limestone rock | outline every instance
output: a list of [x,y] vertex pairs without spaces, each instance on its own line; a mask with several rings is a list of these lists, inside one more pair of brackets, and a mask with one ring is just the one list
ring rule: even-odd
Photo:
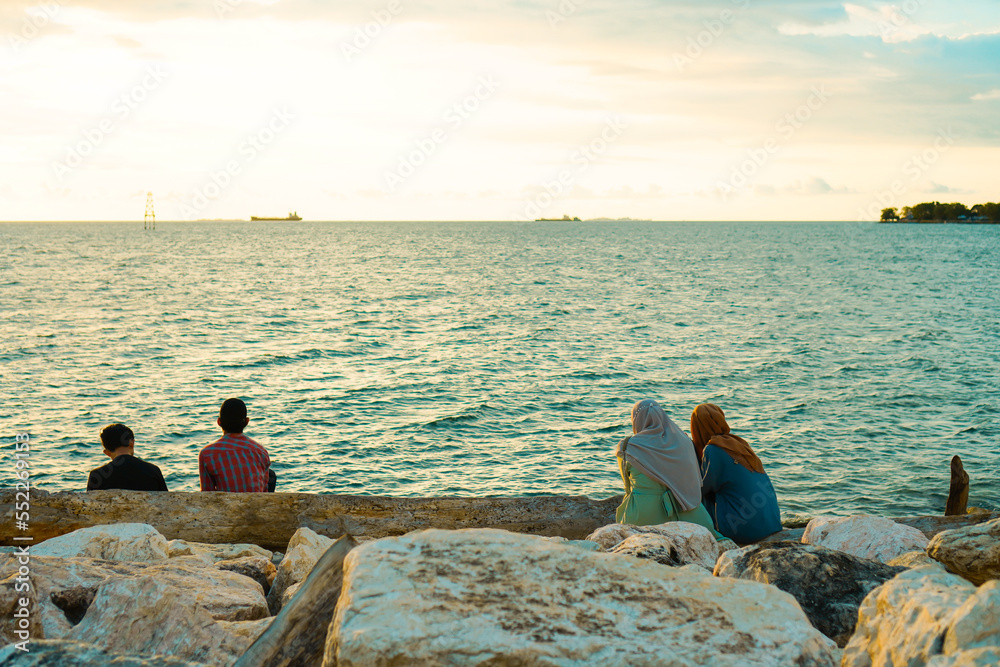
[[249,577],[261,585],[266,596],[276,576],[277,570],[269,558],[261,556],[245,556],[238,558],[223,560],[214,564],[217,569],[229,571]]
[[[936,566],[925,566],[905,571],[871,592],[861,604],[856,632],[845,648],[842,663],[843,667],[876,667],[900,665],[926,665],[936,656],[944,655],[944,638],[953,631],[952,626],[960,608],[977,592],[971,583]],[[967,647],[951,646],[951,653],[957,653]]]
[[49,539],[31,548],[32,555],[72,558],[81,557],[115,561],[138,562],[150,562],[168,559],[167,541],[156,529],[149,525],[136,523],[122,523],[124,524],[103,525],[80,529],[67,534]]
[[[260,585],[247,577],[231,572],[221,571],[197,561],[187,562],[182,558],[152,563],[129,563],[80,558],[33,557],[31,561],[31,582],[37,598],[33,614],[39,625],[38,631],[32,633],[33,638],[62,639],[88,610],[96,592],[103,583],[116,576],[133,577],[148,575],[177,590],[179,594],[192,599],[215,619],[232,621],[261,619],[268,616],[266,602]],[[0,556],[0,611],[5,603],[7,591],[14,588],[19,565],[13,556]]]
[[0,667],[189,667],[208,667],[201,664],[167,656],[141,657],[110,652],[100,647],[81,642],[61,640],[32,640],[29,645],[30,651],[26,653],[9,646],[0,648]]
[[1000,518],[985,523],[943,532],[934,537],[927,547],[927,555],[946,566],[949,570],[976,584],[981,584],[989,580],[1000,578]]
[[710,571],[715,565],[715,554],[704,549],[699,550],[693,547],[687,542],[674,539],[668,536],[656,533],[641,533],[629,537],[611,549],[610,553],[632,556],[638,558],[651,560],[664,565],[672,566],[697,565]]
[[724,553],[716,565],[715,575],[733,577],[771,584],[795,597],[814,627],[842,647],[846,645],[854,631],[860,605],[869,592],[904,571],[904,567],[894,567],[823,547],[792,542],[781,542],[750,546]]
[[293,535],[287,546],[286,553],[277,567],[277,574],[268,593],[267,601],[273,616],[280,611],[283,601],[283,595],[286,589],[304,580],[321,557],[335,541],[319,534],[308,528],[301,527]]
[[948,655],[936,656],[927,663],[927,667],[995,667],[1000,664],[1000,648],[996,647],[973,649]]
[[623,568],[621,558],[495,529],[452,531],[423,531],[363,544],[346,555],[342,594],[328,636],[323,665],[516,665],[520,666],[590,664],[612,667],[630,665],[835,665],[834,645],[811,626],[794,599],[774,587],[746,581],[716,578],[690,568],[669,568],[639,559]]
[[[283,549],[299,526],[323,527],[319,532],[336,538],[345,533],[361,538],[380,538],[428,528],[454,529],[488,527],[540,535],[558,535],[575,540],[612,521],[622,496],[599,500],[578,496],[558,496],[451,498],[405,498],[295,493],[237,493],[165,492],[155,493],[121,490],[49,493],[34,487],[31,494],[31,535],[36,543],[77,529],[95,525],[134,522],[150,524],[167,538],[227,544],[252,543],[268,549]],[[17,501],[15,489],[0,489],[0,517],[13,518]],[[13,531],[0,532],[0,545],[13,545]]]
[[924,551],[912,551],[897,557],[887,562],[888,565],[905,567],[911,569],[928,565],[934,565],[939,567],[943,567],[943,565],[934,560]]
[[274,557],[272,552],[254,544],[211,544],[176,539],[168,541],[168,554],[170,558],[174,558],[187,555],[195,555],[204,556],[213,562],[249,557],[263,557],[270,560]]
[[[669,522],[664,524],[653,526],[638,526],[623,524],[610,524],[599,529],[587,537],[587,540],[597,542],[605,551],[614,551],[617,546],[636,535],[658,535],[664,538],[659,548],[667,550],[662,556],[667,560],[677,560],[676,564],[697,564],[712,570],[719,555],[719,544],[710,531],[699,525],[686,522]],[[647,540],[645,544],[648,551],[656,540]],[[675,553],[674,558],[669,555],[671,548]]]
[[113,577],[99,588],[94,600],[83,619],[68,635],[67,639],[93,643],[111,651],[141,655],[161,654],[222,667],[233,664],[253,640],[228,632],[192,597],[186,595],[148,575],[136,577]]
[[802,537],[802,542],[838,550],[856,556],[885,563],[908,552],[925,549],[929,540],[922,532],[914,528],[896,523],[889,519],[868,515],[856,515],[848,517],[818,517],[809,522]]

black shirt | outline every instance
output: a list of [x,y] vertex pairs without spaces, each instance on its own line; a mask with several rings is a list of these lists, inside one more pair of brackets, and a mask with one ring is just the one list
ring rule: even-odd
[[151,491],[168,491],[165,481],[159,468],[132,455],[124,454],[118,456],[107,464],[90,472],[87,487],[87,491],[117,489]]

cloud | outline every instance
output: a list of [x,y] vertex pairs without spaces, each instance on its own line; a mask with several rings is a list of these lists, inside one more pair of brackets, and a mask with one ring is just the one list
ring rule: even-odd
[[1000,88],[984,93],[977,93],[970,98],[974,101],[985,101],[1000,100]]

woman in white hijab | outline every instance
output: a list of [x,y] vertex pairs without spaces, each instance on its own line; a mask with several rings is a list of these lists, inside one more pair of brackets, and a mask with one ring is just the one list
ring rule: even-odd
[[616,522],[634,525],[657,525],[671,521],[684,521],[698,524],[707,528],[719,539],[724,539],[715,529],[710,515],[702,504],[700,468],[691,439],[667,416],[660,405],[651,398],[636,402],[631,414],[633,434],[619,442],[616,453],[626,494],[616,513]]

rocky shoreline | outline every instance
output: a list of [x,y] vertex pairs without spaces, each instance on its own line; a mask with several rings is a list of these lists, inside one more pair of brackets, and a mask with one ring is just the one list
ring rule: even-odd
[[[604,512],[613,499],[551,498],[547,517],[544,499],[373,499],[369,510],[341,497],[311,500],[303,494],[256,494],[240,515],[234,494],[137,494],[117,491],[114,503],[96,494],[32,494],[50,537],[0,553],[0,646],[0,665],[119,665],[123,667],[311,665],[846,665],[929,665],[935,667],[1000,664],[1000,517],[994,514],[913,518],[906,523],[875,516],[820,517],[746,548],[714,540],[706,529],[685,522],[641,527],[614,524]],[[256,542],[273,543],[282,530],[290,535],[276,551],[251,542],[223,543],[177,538],[178,519],[160,512],[197,495],[182,516],[202,515],[198,535],[215,525],[227,537],[234,522],[260,527],[259,499],[271,498],[270,516],[290,516],[287,524],[261,532]],[[93,523],[101,503],[127,510],[130,499],[133,512],[153,521]],[[56,520],[55,510],[75,503],[85,511]],[[289,513],[312,501],[321,514]],[[227,510],[210,520],[205,513],[213,506]],[[348,536],[342,526],[351,523],[362,532]],[[0,508],[7,515],[7,494],[0,494]]]

